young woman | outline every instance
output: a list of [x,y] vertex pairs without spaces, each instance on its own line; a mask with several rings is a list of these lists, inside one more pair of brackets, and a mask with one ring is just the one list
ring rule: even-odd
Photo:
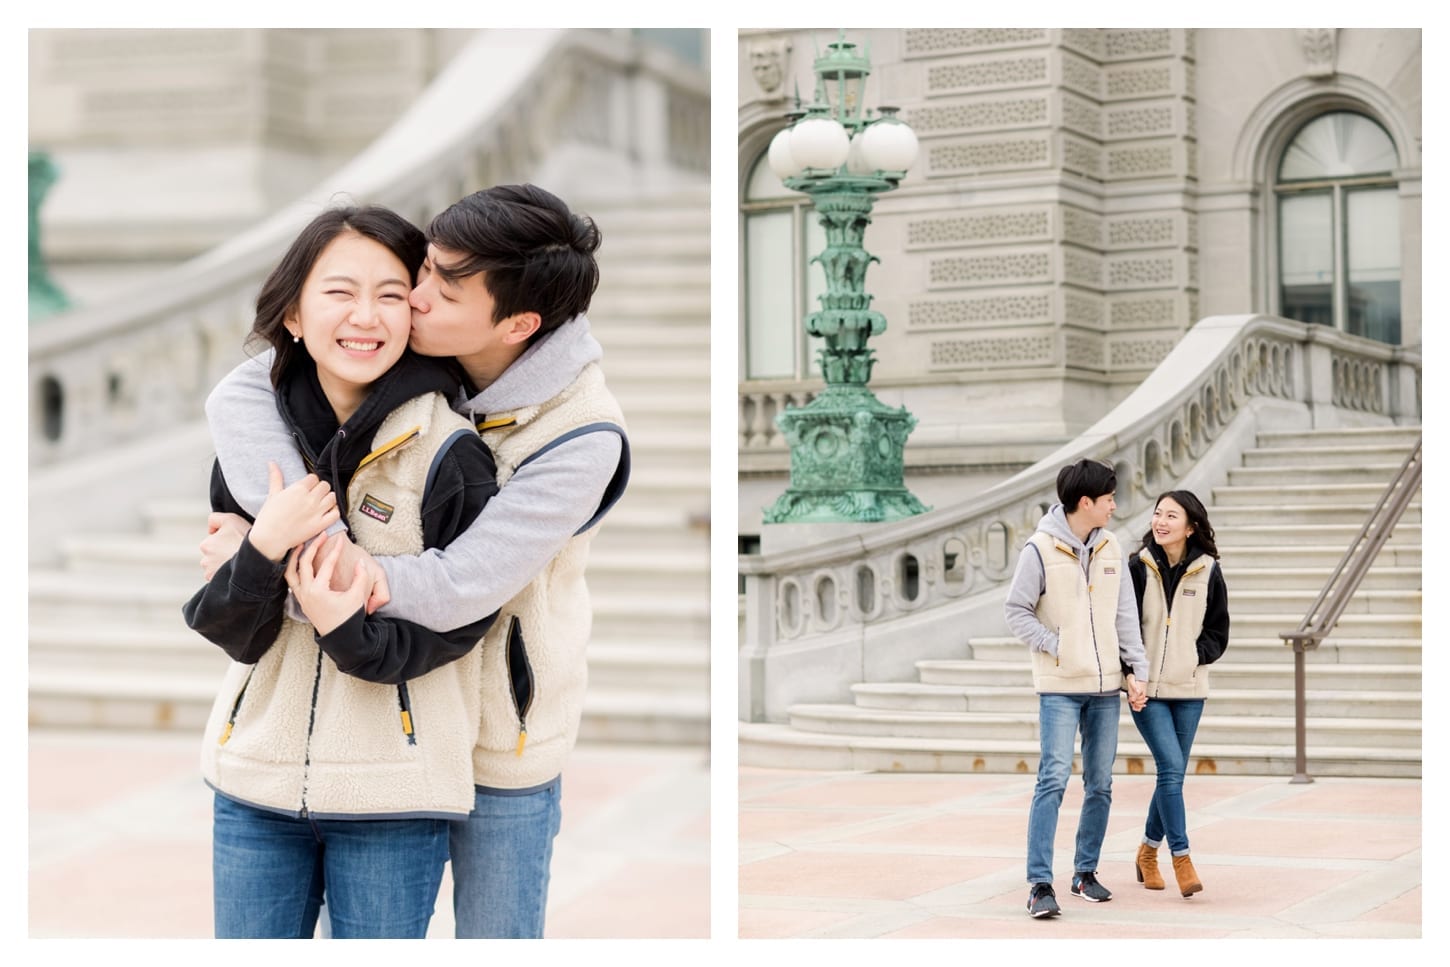
[[1149,664],[1146,705],[1130,714],[1154,757],[1157,779],[1136,861],[1138,881],[1154,891],[1166,888],[1157,866],[1157,850],[1166,837],[1179,890],[1186,898],[1203,887],[1191,862],[1182,787],[1193,740],[1209,690],[1208,666],[1223,654],[1229,639],[1229,618],[1226,587],[1219,566],[1213,529],[1202,502],[1190,491],[1178,490],[1160,495],[1138,553],[1129,561]]
[[[333,937],[424,937],[447,856],[449,820],[466,818],[474,802],[471,754],[479,723],[479,664],[461,660],[488,630],[492,617],[445,634],[367,613],[370,584],[361,565],[354,574],[336,574],[344,537],[308,542],[341,516],[356,542],[374,554],[408,554],[446,545],[470,524],[496,489],[494,460],[472,426],[448,406],[461,381],[451,364],[407,352],[411,318],[408,297],[427,247],[421,231],[385,208],[327,210],[305,228],[260,290],[252,336],[273,349],[271,373],[279,408],[311,473],[286,488],[274,465],[269,496],[235,554],[183,608],[187,623],[234,658],[204,731],[203,777],[214,790],[214,903],[217,937],[311,937],[325,894]],[[212,508],[245,515],[214,467]]]

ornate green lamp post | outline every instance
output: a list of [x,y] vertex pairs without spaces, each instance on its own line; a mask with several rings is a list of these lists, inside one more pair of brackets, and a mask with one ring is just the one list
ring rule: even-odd
[[813,63],[818,85],[808,110],[790,115],[792,123],[771,142],[767,161],[786,187],[809,194],[827,235],[827,248],[813,260],[822,263],[828,288],[819,310],[806,316],[806,330],[824,341],[819,354],[825,389],[808,406],[784,410],[776,419],[791,448],[791,485],[764,514],[764,523],[875,522],[909,517],[929,509],[904,488],[903,447],[917,420],[903,408],[888,408],[867,388],[875,355],[866,342],[886,329],[885,316],[870,309],[872,296],[865,292],[865,271],[875,259],[862,246],[876,194],[895,189],[918,154],[917,138],[908,126],[894,117],[896,108],[880,107],[876,118],[866,118],[862,98],[871,63],[841,36]]
[[29,234],[28,313],[31,321],[69,309],[69,300],[50,278],[41,253],[39,214],[42,201],[57,177],[56,166],[45,153],[32,151],[29,155]]

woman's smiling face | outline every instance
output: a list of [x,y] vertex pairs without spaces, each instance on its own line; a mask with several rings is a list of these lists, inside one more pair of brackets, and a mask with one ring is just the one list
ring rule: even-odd
[[342,421],[355,410],[369,387],[395,364],[407,347],[412,315],[408,300],[412,281],[403,263],[386,246],[352,232],[345,232],[328,243],[309,272],[294,310],[287,316],[287,331],[301,338],[308,354],[316,363],[319,381]]
[[1181,554],[1189,536],[1194,532],[1184,508],[1172,497],[1163,497],[1153,511],[1151,527],[1156,543],[1166,551],[1175,550]]

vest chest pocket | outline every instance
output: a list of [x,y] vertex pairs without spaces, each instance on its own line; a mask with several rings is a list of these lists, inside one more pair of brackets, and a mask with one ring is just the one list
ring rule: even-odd
[[515,755],[522,756],[527,737],[526,718],[534,697],[535,684],[519,617],[511,616],[506,638],[505,657],[510,693],[519,724],[519,733]]

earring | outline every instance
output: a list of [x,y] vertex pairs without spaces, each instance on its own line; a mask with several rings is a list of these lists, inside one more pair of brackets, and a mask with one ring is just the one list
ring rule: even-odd
[[292,340],[294,344],[299,343],[300,341],[300,336],[296,335],[294,335]]

